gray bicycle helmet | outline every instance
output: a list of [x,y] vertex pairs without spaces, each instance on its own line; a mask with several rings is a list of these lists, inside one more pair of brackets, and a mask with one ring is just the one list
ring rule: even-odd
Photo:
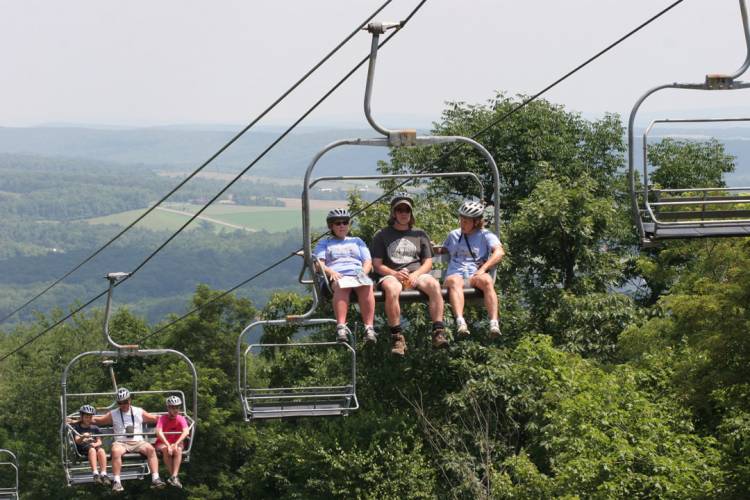
[[79,412],[80,414],[84,414],[95,415],[96,411],[94,407],[88,404],[84,404],[84,405],[80,407]]
[[131,395],[129,390],[123,387],[122,387],[118,389],[116,397],[117,402],[120,402],[125,401],[130,399]]
[[481,202],[466,200],[462,204],[458,211],[459,215],[464,217],[471,218],[479,218],[483,217],[484,213],[484,207]]
[[169,406],[181,406],[182,404],[180,397],[173,395],[174,396],[169,396],[166,400],[166,405]]
[[351,217],[349,210],[345,208],[336,208],[329,211],[326,218],[326,222],[329,223],[334,220],[345,219],[349,220]]

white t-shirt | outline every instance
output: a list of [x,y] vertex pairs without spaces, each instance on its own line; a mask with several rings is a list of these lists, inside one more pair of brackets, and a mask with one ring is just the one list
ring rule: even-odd
[[[144,436],[138,433],[143,433],[143,409],[130,405],[129,411],[125,412],[120,409],[110,411],[112,415],[113,428],[114,434],[123,434],[115,436],[115,440],[121,442],[144,441]],[[125,436],[126,432],[126,427],[133,425],[133,434],[131,437]]]

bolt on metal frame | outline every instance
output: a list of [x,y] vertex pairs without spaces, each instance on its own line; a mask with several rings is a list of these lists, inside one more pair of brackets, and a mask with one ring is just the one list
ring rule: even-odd
[[[636,114],[645,100],[656,92],[666,89],[678,89],[720,91],[736,90],[750,88],[750,82],[744,82],[737,79],[750,68],[750,27],[748,23],[746,0],[739,0],[746,50],[745,60],[737,70],[730,74],[707,74],[704,83],[671,83],[657,86],[649,90],[637,100],[630,114],[628,128],[628,148],[629,188],[631,199],[631,211],[638,233],[641,245],[645,247],[654,245],[658,240],[711,237],[750,236],[750,220],[744,210],[730,211],[714,211],[704,212],[710,219],[688,221],[664,220],[664,212],[658,214],[651,208],[660,206],[705,205],[704,200],[699,197],[681,200],[676,196],[668,196],[687,192],[704,193],[706,197],[717,198],[708,194],[723,192],[722,201],[711,199],[710,205],[723,204],[748,203],[746,193],[750,188],[709,188],[681,190],[670,189],[652,190],[651,192],[659,196],[666,194],[668,198],[653,202],[649,198],[647,151],[647,135],[656,123],[677,122],[715,122],[748,121],[744,118],[688,119],[680,120],[657,120],[652,122],[644,134],[644,171],[643,190],[638,192],[636,185],[634,135]],[[643,200],[643,207],[639,202],[639,195]],[[702,212],[694,212],[699,218]],[[739,216],[743,219],[731,218]]]
[[0,448],[0,469],[12,469],[15,480],[13,485],[11,486],[0,485],[0,500],[19,500],[19,467],[17,458],[15,454],[9,450]]
[[[142,349],[137,345],[120,345],[112,339],[109,329],[113,291],[117,282],[127,277],[129,273],[110,273],[105,277],[109,282],[103,329],[105,343],[113,349],[84,352],[73,358],[65,368],[62,376],[61,413],[62,422],[60,429],[61,456],[68,486],[93,482],[90,468],[85,457],[78,456],[73,439],[75,432],[66,420],[77,415],[77,408],[69,409],[69,404],[72,400],[85,401],[97,397],[115,397],[118,387],[114,372],[113,365],[118,359],[172,355],[185,362],[192,376],[192,412],[187,412],[187,402],[183,391],[170,389],[162,390],[130,391],[134,395],[152,395],[159,394],[165,397],[174,394],[179,394],[183,402],[182,414],[188,422],[190,431],[187,440],[187,445],[183,451],[183,463],[189,462],[198,418],[197,408],[198,398],[198,379],[196,369],[191,360],[181,352],[171,349]],[[113,385],[113,392],[68,392],[68,378],[73,369],[83,358],[97,357],[102,359],[102,363],[108,368]],[[122,480],[141,479],[150,474],[146,458],[136,454],[126,454],[123,458]],[[101,438],[113,438],[118,435],[112,433],[102,433]],[[143,436],[153,436],[155,432],[148,432],[144,431]],[[113,403],[104,410],[108,411],[116,407]],[[165,412],[150,412],[159,415]]]

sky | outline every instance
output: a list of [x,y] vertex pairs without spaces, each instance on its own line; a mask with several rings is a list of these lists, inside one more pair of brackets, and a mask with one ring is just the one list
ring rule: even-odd
[[[380,5],[384,0],[278,0],[274,2],[238,0],[130,0],[126,2],[95,0],[0,0],[0,126],[31,126],[51,123],[144,126],[179,124],[243,124],[249,121]],[[533,94],[670,4],[673,0],[462,0],[428,0],[413,19],[379,54],[372,109],[385,127],[423,127],[438,119],[446,101],[485,102],[497,92]],[[706,73],[735,71],[746,57],[737,0],[688,0],[544,96],[592,119],[608,111],[628,115],[636,99],[654,85],[673,82],[702,82]],[[750,115],[749,90],[729,92],[662,91],[643,105],[643,117],[660,118],[710,116],[709,109],[730,116]],[[369,51],[370,37],[363,31],[262,123],[279,126],[293,120]],[[306,121],[307,125],[366,125],[361,109],[365,76],[364,68]],[[378,20],[402,20],[419,0],[393,0]]]

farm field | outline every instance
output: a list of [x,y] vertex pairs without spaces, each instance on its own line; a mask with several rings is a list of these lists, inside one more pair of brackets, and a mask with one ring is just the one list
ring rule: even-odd
[[[301,209],[294,207],[271,207],[227,205],[216,205],[208,208],[202,215],[203,219],[199,219],[193,222],[187,229],[193,229],[202,224],[211,224],[217,231],[226,230],[244,229],[250,231],[257,231],[280,232],[301,227]],[[178,203],[163,204],[164,210],[158,209],[147,216],[139,225],[145,228],[156,230],[176,230],[193,214],[202,208],[198,205]],[[124,226],[136,219],[145,210],[132,210],[86,220],[91,224],[112,224]],[[325,215],[329,209],[316,207],[312,211],[312,227],[325,226]]]

